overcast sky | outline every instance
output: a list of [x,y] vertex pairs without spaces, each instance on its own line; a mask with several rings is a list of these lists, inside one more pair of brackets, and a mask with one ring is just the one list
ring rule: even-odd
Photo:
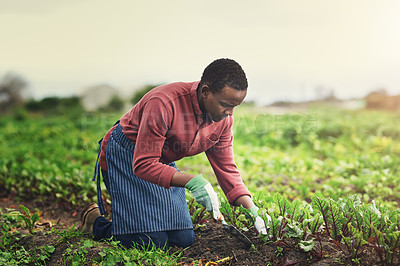
[[90,0],[0,0],[0,75],[10,71],[21,74],[30,84],[30,88],[35,98],[54,95],[61,96],[76,94],[88,86],[106,83],[128,91],[141,85],[181,81],[194,81],[200,79],[203,69],[214,59],[226,57],[234,59],[241,64],[247,74],[249,85],[247,100],[254,100],[262,104],[278,100],[297,100],[310,99],[316,96],[316,88],[333,89],[338,97],[345,98],[364,96],[373,89],[385,88],[392,94],[400,94],[400,1],[396,0],[251,0],[247,1],[225,0],[180,1]]

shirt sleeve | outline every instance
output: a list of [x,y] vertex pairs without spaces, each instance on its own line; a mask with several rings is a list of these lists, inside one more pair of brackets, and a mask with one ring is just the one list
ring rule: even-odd
[[228,117],[229,121],[227,126],[224,131],[219,140],[215,145],[206,151],[206,155],[212,167],[217,178],[219,184],[226,196],[230,204],[233,204],[235,200],[241,196],[245,195],[252,196],[243,182],[240,174],[234,161],[233,144],[233,132],[232,134],[233,117]]
[[140,124],[137,136],[133,161],[133,173],[140,178],[168,189],[173,175],[178,170],[175,168],[167,165],[160,162],[163,147],[166,137],[165,137],[172,119],[172,110],[167,108],[161,99],[157,98],[151,98],[145,105],[140,120]]

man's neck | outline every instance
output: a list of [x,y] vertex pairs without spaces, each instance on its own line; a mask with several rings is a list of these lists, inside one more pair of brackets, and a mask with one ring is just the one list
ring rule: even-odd
[[204,117],[206,116],[206,112],[203,101],[202,100],[200,96],[201,96],[200,87],[200,83],[199,86],[197,88],[197,97],[200,109]]

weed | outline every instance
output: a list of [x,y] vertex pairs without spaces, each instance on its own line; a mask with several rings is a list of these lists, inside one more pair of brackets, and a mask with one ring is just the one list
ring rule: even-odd
[[166,250],[158,248],[154,245],[150,247],[145,248],[139,245],[135,247],[129,249],[119,245],[118,241],[114,241],[110,243],[111,246],[103,249],[99,254],[101,257],[96,259],[97,263],[102,263],[106,265],[113,265],[117,264],[130,265],[142,264],[147,265],[177,265],[178,262],[182,255],[181,251],[170,254],[169,249]]
[[20,233],[16,229],[21,221],[20,217],[15,215],[10,215],[10,213],[12,213],[16,210],[12,209],[7,209],[9,213],[3,213],[1,210],[1,216],[2,216],[1,220],[0,237],[0,246],[2,249],[6,249],[13,241],[17,240],[16,235]]
[[22,205],[20,205],[20,207],[25,213],[26,214],[22,214],[18,211],[15,211],[15,210],[8,213],[9,216],[15,216],[21,218],[24,222],[30,234],[33,234],[34,232],[34,224],[39,220],[39,216],[36,212],[31,215],[29,209],[26,207]]
[[284,255],[283,250],[284,252],[284,248],[283,248],[279,246],[278,247],[277,245],[276,250],[275,252],[276,256],[280,257]]
[[58,229],[54,227],[51,229],[61,237],[59,241],[60,242],[66,242],[71,239],[76,237],[80,237],[84,236],[84,232],[83,234],[82,231],[78,230],[75,223],[74,225],[69,228],[65,228],[63,227],[62,231],[58,230]]
[[40,251],[40,253],[37,260],[37,264],[39,265],[43,265],[45,261],[49,259],[51,255],[55,250],[55,247],[51,245],[45,245]]

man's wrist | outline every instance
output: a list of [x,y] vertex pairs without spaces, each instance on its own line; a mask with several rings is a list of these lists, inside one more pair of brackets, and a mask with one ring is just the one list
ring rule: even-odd
[[209,183],[202,175],[203,174],[199,174],[191,179],[185,186],[185,188],[190,189],[188,190],[193,191],[205,186],[206,185]]

